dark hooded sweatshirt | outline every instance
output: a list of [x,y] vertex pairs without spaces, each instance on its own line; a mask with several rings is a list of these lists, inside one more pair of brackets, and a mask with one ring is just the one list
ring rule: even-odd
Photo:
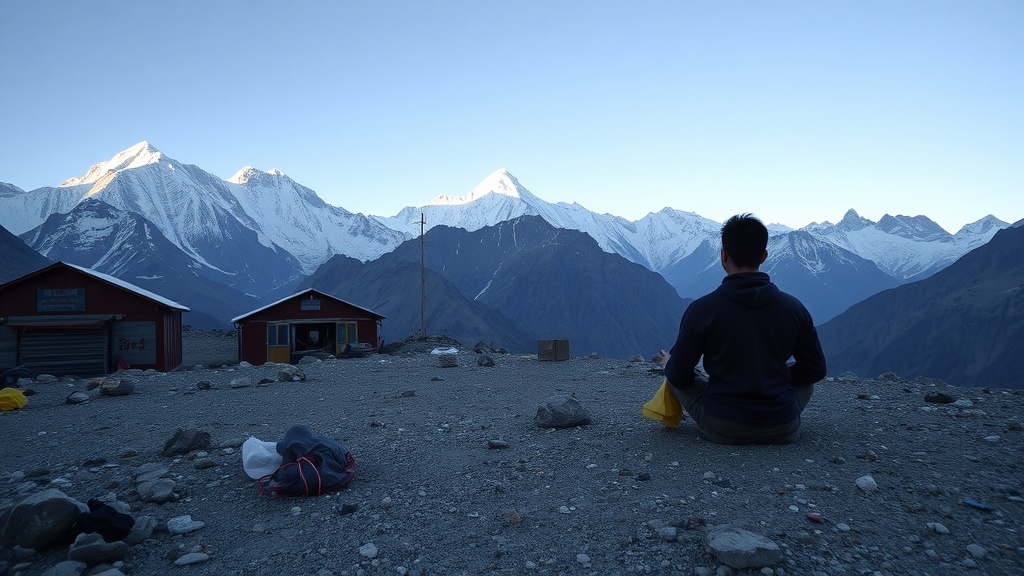
[[[779,290],[764,272],[729,274],[715,291],[692,302],[683,314],[677,339],[666,367],[666,378],[676,387],[686,390],[695,385],[694,368],[703,355],[703,369],[710,375],[703,403],[706,413],[737,422],[759,425],[785,424],[798,419],[800,411],[794,387],[809,386],[822,379],[826,372],[825,360],[811,316],[804,306],[794,297]],[[792,365],[786,364],[790,358],[796,361]]]

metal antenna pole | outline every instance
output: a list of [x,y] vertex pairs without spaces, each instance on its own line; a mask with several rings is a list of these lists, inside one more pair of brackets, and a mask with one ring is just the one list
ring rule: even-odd
[[419,222],[421,229],[420,239],[421,241],[421,337],[426,338],[425,315],[425,250],[424,229],[425,221],[424,214],[421,212],[421,219]]

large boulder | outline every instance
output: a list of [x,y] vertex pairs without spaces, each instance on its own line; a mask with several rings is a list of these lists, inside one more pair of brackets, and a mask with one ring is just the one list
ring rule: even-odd
[[81,514],[89,511],[87,506],[56,489],[48,489],[28,497],[19,503],[11,510],[0,534],[0,543],[6,548],[16,545],[37,550],[43,550],[60,542]]
[[566,428],[589,424],[592,420],[590,414],[574,396],[558,395],[550,398],[543,404],[538,407],[535,419],[536,425],[543,428]]

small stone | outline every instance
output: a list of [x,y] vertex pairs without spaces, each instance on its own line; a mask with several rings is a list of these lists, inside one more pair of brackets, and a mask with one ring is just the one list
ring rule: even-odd
[[647,481],[651,480],[651,476],[649,473],[645,472],[641,472],[636,475],[636,479],[639,481]]
[[197,469],[206,469],[211,468],[217,466],[217,462],[210,458],[199,458],[194,461],[194,467]]
[[580,553],[581,554],[577,554],[576,559],[578,563],[583,564],[588,564],[591,562],[591,558],[586,554]]
[[373,559],[377,557],[378,553],[378,549],[374,543],[368,543],[363,545],[359,549],[359,554],[366,558]]
[[86,402],[90,399],[89,393],[78,391],[72,393],[66,398],[65,403],[70,404],[78,404]]
[[559,507],[558,512],[562,514],[570,514],[571,510],[566,506],[563,505]]
[[927,523],[927,527],[931,530],[936,533],[945,535],[950,533],[949,529],[940,523],[935,522]]
[[848,524],[844,523],[839,523],[837,524],[836,525],[836,529],[843,532],[847,532],[851,530],[850,526]]
[[190,515],[183,515],[167,520],[167,529],[169,534],[176,535],[185,534],[205,527],[205,523],[200,521],[194,521]]
[[929,392],[924,398],[925,402],[943,404],[949,404],[954,403],[956,399],[949,395],[944,393],[938,392]]
[[820,513],[807,513],[806,518],[812,522],[819,523],[823,523],[824,519]]
[[985,557],[988,551],[982,546],[977,544],[971,544],[967,546],[968,553],[975,559],[981,559]]
[[861,477],[856,480],[856,485],[862,490],[866,492],[873,492],[877,490],[878,486],[876,482],[871,475],[866,475]]
[[1001,440],[1001,436],[997,435],[989,435],[984,438],[984,440],[990,443],[997,443]]
[[509,445],[506,441],[494,439],[488,441],[488,449],[504,449],[509,447]]
[[966,399],[959,399],[953,402],[952,401],[952,406],[960,408],[969,408],[973,407],[973,401]]
[[182,566],[200,563],[208,560],[211,558],[208,554],[200,552],[191,552],[177,558],[174,562],[175,565]]
[[766,537],[746,530],[728,526],[720,526],[708,530],[707,547],[718,560],[732,568],[741,569],[774,565],[780,562],[783,557],[782,551],[777,544]]
[[658,538],[665,541],[672,541],[676,540],[678,536],[676,528],[672,526],[666,526],[658,529]]

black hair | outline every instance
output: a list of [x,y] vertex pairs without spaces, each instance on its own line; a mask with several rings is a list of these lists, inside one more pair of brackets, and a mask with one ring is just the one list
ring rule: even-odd
[[738,267],[745,268],[758,268],[762,262],[762,257],[766,249],[768,240],[768,230],[762,222],[751,214],[743,213],[732,217],[725,222],[721,229],[722,245],[724,250]]

